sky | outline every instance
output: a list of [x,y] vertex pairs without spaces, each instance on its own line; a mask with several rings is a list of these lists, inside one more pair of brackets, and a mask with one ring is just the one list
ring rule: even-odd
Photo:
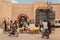
[[[24,4],[29,3],[29,4],[34,2],[37,1],[43,2],[47,2],[47,0],[4,0],[6,1],[14,3],[19,3]],[[48,0],[48,2],[56,3],[60,3],[60,0]]]

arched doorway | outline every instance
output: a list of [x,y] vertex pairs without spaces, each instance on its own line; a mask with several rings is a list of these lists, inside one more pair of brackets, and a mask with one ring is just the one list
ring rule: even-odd
[[19,19],[19,22],[27,22],[27,18],[25,16],[21,16]]
[[19,22],[19,27],[22,27],[26,21],[27,24],[27,19],[29,19],[29,17],[25,14],[20,14],[17,18]]
[[20,25],[22,22],[22,26],[25,21],[26,23],[28,18],[29,20],[29,17],[25,14],[20,14],[17,18],[19,22]]

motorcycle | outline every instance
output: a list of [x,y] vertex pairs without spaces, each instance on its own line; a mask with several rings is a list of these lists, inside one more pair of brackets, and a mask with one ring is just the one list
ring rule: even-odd
[[11,30],[9,34],[9,36],[14,35],[12,36],[18,37],[19,33],[16,28],[15,28],[11,29]]

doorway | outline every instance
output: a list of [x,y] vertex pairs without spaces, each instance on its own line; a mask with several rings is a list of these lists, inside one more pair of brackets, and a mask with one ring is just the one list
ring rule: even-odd
[[22,22],[27,22],[27,18],[25,16],[21,16],[19,19],[19,23]]

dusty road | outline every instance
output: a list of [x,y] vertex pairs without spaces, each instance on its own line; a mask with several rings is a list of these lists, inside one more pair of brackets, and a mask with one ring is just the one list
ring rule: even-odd
[[49,39],[44,38],[44,39],[41,38],[41,33],[39,34],[26,34],[28,33],[22,34],[24,33],[19,34],[19,36],[17,37],[11,36],[13,37],[8,36],[8,34],[3,34],[3,31],[0,27],[0,40],[56,40],[60,40],[60,28],[56,28],[55,31],[51,32],[53,33],[51,34]]

